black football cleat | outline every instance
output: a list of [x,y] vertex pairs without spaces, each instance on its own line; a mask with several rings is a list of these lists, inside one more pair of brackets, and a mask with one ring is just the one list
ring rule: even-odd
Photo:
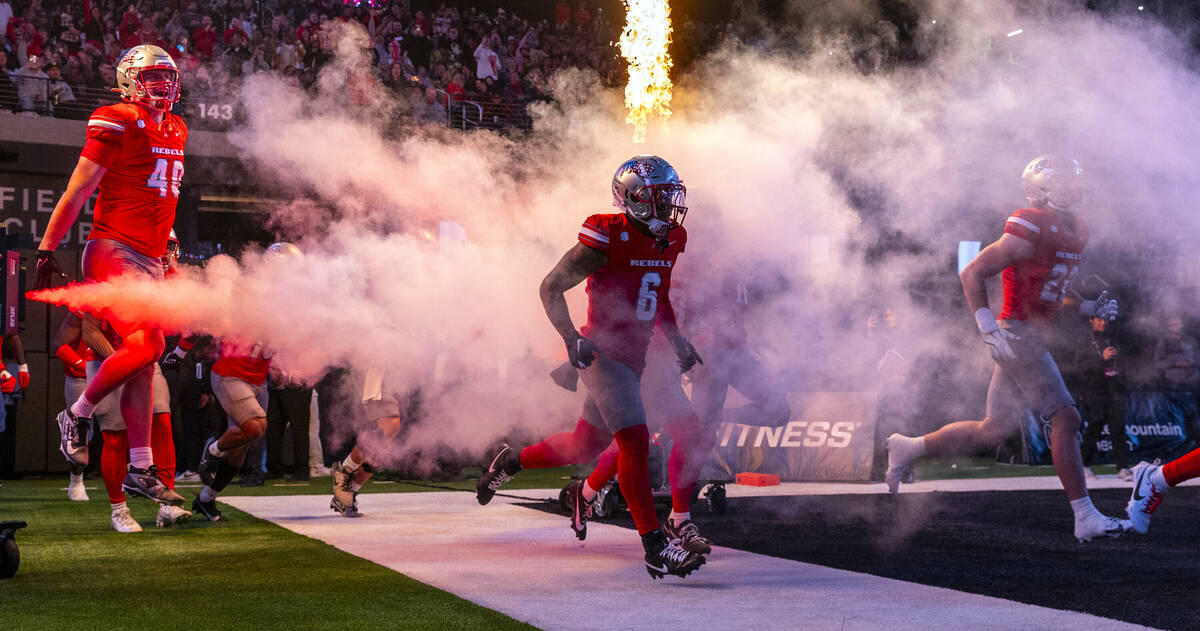
[[217,507],[215,500],[207,502],[202,501],[198,495],[192,502],[192,512],[196,515],[201,515],[209,521],[214,522],[223,520],[223,516]]
[[570,526],[579,541],[586,540],[587,530],[587,522],[592,518],[594,502],[584,499],[582,491],[586,480],[576,480],[569,484],[565,490],[567,506],[570,508],[571,514]]
[[662,578],[668,574],[684,577],[700,568],[705,562],[705,556],[688,551],[681,547],[678,539],[667,540],[664,536],[660,534],[659,541],[646,549],[645,564],[647,571],[653,579]]
[[482,506],[490,502],[501,485],[511,480],[521,469],[519,453],[513,450],[506,444],[501,451],[493,458],[488,467],[482,474],[477,486],[477,500]]
[[182,506],[185,501],[183,497],[167,487],[160,478],[157,467],[153,465],[145,469],[140,469],[130,465],[122,485],[123,490],[128,493],[150,499],[161,504],[168,504],[174,506]]
[[207,486],[213,486],[217,470],[222,458],[215,457],[210,453],[209,448],[212,443],[217,440],[214,438],[210,438],[205,442],[201,459],[197,468],[197,473],[202,483]]

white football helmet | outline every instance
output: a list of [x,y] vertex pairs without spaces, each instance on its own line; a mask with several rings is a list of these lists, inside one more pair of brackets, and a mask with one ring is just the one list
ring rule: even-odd
[[142,102],[169,110],[171,105],[178,101],[180,96],[179,70],[176,64],[167,52],[158,46],[142,44],[128,50],[116,67],[117,88],[113,90],[120,93],[126,102]]
[[1025,168],[1022,175],[1026,197],[1029,204],[1036,208],[1049,209],[1064,211],[1078,211],[1085,198],[1084,173],[1079,163],[1072,159],[1056,154],[1044,154],[1031,161]]

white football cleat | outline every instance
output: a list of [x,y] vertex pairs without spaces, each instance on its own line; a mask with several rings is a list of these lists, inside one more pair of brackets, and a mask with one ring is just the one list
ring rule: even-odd
[[72,501],[88,501],[89,499],[85,486],[81,479],[78,483],[74,482],[70,483],[67,490],[68,499]]
[[174,525],[185,523],[190,519],[192,513],[180,507],[169,505],[160,505],[157,513],[156,524],[159,527],[168,528]]
[[1147,462],[1141,462],[1133,468],[1134,484],[1130,499],[1126,508],[1133,530],[1144,535],[1148,530],[1151,517],[1165,496],[1167,488],[1158,488],[1151,480],[1151,474],[1159,470],[1160,466],[1157,460],[1153,463]]
[[122,533],[134,533],[141,532],[142,529],[138,522],[132,518],[128,506],[112,510],[111,522],[113,529]]
[[1133,529],[1130,521],[1107,516],[1100,514],[1083,522],[1075,521],[1074,534],[1079,542],[1085,543],[1099,537],[1105,537],[1116,538]]

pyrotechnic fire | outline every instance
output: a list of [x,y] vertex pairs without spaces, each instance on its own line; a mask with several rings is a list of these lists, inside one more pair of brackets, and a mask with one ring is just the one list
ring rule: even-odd
[[628,62],[628,80],[625,90],[626,122],[634,126],[634,142],[644,142],[648,117],[655,115],[667,120],[671,114],[670,106],[672,86],[669,76],[672,61],[668,50],[672,34],[669,0],[625,0],[627,21],[619,41],[619,45],[622,55]]

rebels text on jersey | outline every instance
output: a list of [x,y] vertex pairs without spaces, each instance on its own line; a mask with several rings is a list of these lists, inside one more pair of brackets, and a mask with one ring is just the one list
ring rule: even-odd
[[645,365],[645,355],[656,321],[665,314],[673,314],[669,300],[671,274],[678,256],[684,251],[687,235],[682,226],[670,230],[667,249],[660,251],[656,239],[640,232],[627,216],[622,214],[594,214],[584,222],[578,236],[579,242],[607,254],[608,262],[588,277],[586,287],[589,299],[586,324],[580,332],[599,346],[601,356],[625,363],[640,374]]
[[264,350],[261,344],[255,344],[249,354],[239,354],[239,351],[244,351],[244,347],[237,349],[227,344],[222,344],[221,354],[212,367],[212,372],[223,377],[235,378],[256,386],[262,385],[267,379],[270,369],[271,362],[269,356],[265,356]]
[[1088,241],[1086,226],[1075,215],[1059,211],[1039,209],[1020,209],[1006,219],[1005,232],[1029,241],[1034,247],[1033,255],[1004,269],[1002,273],[1004,303],[999,319],[1023,320],[1044,324],[1052,323],[1057,315],[1070,282],[1077,272],[1082,252]]
[[157,124],[148,110],[134,103],[120,103],[95,109],[87,125],[87,141],[80,155],[107,169],[99,185],[99,195],[95,206],[93,226],[88,238],[117,240],[150,257],[159,258],[165,252],[169,232],[173,224],[184,170],[184,152],[188,131],[182,118],[167,112],[161,125]]

